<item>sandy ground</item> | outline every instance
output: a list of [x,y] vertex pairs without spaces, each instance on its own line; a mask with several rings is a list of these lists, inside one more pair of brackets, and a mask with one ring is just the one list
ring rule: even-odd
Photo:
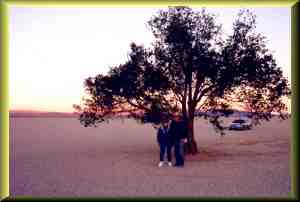
[[205,120],[197,120],[195,124],[195,132],[200,154],[186,157],[186,163],[184,168],[168,167],[157,168],[159,152],[154,129],[150,124],[142,125],[138,124],[133,120],[115,120],[107,124],[100,125],[96,128],[85,128],[80,125],[78,120],[74,118],[10,118],[10,192],[12,196],[48,196],[85,197],[135,197],[139,196],[154,197],[168,196],[173,197],[181,196],[188,197],[235,197],[249,197],[264,196],[269,197],[287,196],[291,189],[290,166],[290,154],[291,120],[281,121],[277,119],[265,123],[250,131],[230,131],[223,137],[215,133]]

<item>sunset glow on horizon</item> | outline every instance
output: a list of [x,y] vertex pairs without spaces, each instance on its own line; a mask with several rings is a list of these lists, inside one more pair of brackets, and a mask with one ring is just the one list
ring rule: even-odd
[[[151,32],[146,25],[147,21],[161,9],[157,8],[112,8],[104,7],[80,8],[76,7],[72,8],[60,7],[62,8],[10,7],[9,12],[9,110],[28,110],[74,112],[72,104],[79,104],[84,92],[83,79],[95,76],[100,73],[105,74],[112,67],[125,62],[130,48],[129,44],[133,42],[149,47],[154,38]],[[291,81],[291,9],[287,7],[281,8],[249,8],[257,17],[257,25],[256,32],[264,34],[268,39],[267,47],[272,51],[279,67],[283,67],[284,75]],[[225,34],[230,34],[233,22],[240,8],[207,8],[208,12],[217,14],[217,23],[222,23]]]

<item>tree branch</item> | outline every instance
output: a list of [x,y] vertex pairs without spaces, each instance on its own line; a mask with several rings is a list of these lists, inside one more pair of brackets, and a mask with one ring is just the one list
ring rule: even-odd
[[150,109],[144,106],[139,103],[136,104],[131,101],[129,100],[131,99],[126,98],[128,99],[126,99],[128,103],[134,107],[139,108],[137,109],[142,109],[146,111],[150,111]]
[[213,89],[213,85],[212,85],[208,86],[208,87],[203,89],[199,94],[198,98],[196,99],[196,103],[198,103],[205,94],[209,91]]

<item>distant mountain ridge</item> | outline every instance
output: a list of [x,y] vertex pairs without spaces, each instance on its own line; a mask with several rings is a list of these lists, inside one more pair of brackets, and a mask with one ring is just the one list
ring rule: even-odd
[[[9,113],[9,117],[41,117],[66,118],[78,118],[78,113],[72,112],[56,112],[29,110],[10,110]],[[231,110],[230,116],[250,116],[251,112],[244,111],[240,110]],[[214,112],[210,111],[206,112],[196,111],[195,114],[196,117],[205,115],[209,116],[213,116],[219,114],[220,116],[223,112]],[[123,112],[118,112],[111,116],[120,117],[129,117],[131,116],[129,112],[127,111],[121,111]],[[141,112],[135,112],[136,116],[141,116]],[[275,114],[271,113],[276,116],[276,112]],[[286,114],[291,114],[287,112]]]
[[44,111],[26,110],[10,110],[9,113],[9,117],[58,117],[77,117],[79,116],[75,113],[71,112],[52,112]]

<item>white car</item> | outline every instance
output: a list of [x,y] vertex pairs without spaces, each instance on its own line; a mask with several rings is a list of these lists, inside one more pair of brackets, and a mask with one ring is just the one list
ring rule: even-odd
[[229,130],[248,130],[252,128],[252,125],[251,120],[245,119],[237,119],[233,121],[232,122],[229,127]]

